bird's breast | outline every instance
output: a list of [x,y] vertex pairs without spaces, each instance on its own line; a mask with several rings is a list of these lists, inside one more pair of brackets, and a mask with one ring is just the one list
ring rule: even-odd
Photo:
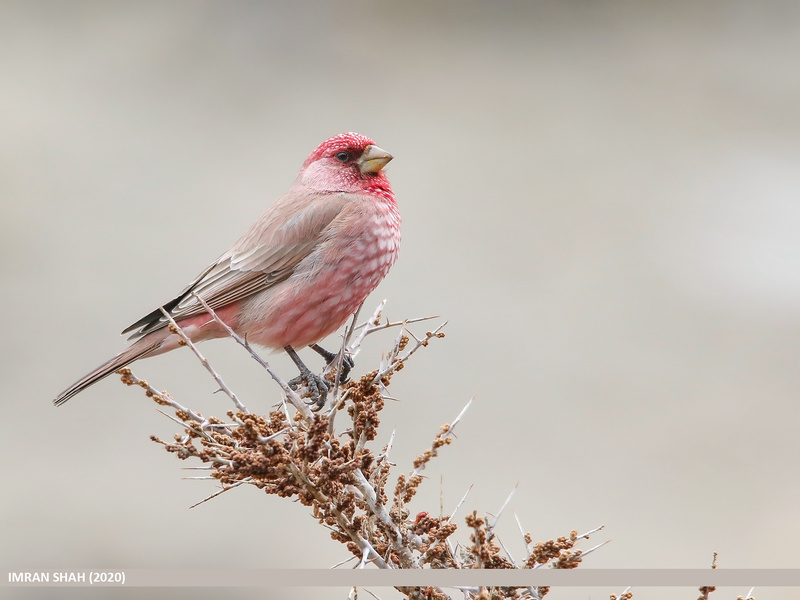
[[318,341],[342,326],[384,278],[397,258],[401,239],[399,214],[394,203],[381,203],[367,211],[357,211],[331,230],[314,251],[298,265],[291,277],[248,301],[246,315],[242,323],[250,340],[269,347],[280,348],[289,345],[299,348]]

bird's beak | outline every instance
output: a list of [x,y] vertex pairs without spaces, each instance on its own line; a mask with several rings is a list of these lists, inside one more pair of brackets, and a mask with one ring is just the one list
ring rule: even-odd
[[368,145],[362,153],[355,163],[362,174],[378,174],[394,157],[376,145]]

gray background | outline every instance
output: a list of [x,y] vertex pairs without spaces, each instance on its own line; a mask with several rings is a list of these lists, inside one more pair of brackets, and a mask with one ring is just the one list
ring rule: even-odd
[[[359,130],[396,156],[388,172],[404,218],[401,258],[366,307],[386,298],[392,319],[437,314],[449,320],[447,338],[429,346],[394,380],[380,444],[397,428],[393,457],[402,471],[473,395],[477,400],[458,429],[458,439],[434,464],[413,509],[439,512],[440,489],[446,513],[474,483],[463,510],[496,511],[518,481],[511,508],[537,540],[606,525],[591,541],[613,540],[585,561],[587,567],[705,568],[718,551],[720,568],[799,567],[800,487],[797,476],[800,327],[800,4],[788,2],[568,2],[479,3],[7,2],[0,4],[0,200],[3,341],[0,357],[3,390],[0,564],[10,569],[205,567],[329,567],[347,556],[302,506],[248,489],[239,489],[191,511],[188,507],[214,490],[212,483],[182,480],[184,465],[147,439],[152,433],[168,440],[176,428],[140,393],[109,378],[57,410],[49,403],[58,391],[123,347],[118,331],[174,294],[235,240],[265,207],[288,187],[307,154],[322,140],[340,131]],[[222,414],[231,408],[190,353],[182,351],[135,365],[135,372],[205,413]],[[201,348],[251,409],[266,410],[278,398],[276,387],[234,343],[224,339]],[[373,368],[393,337],[375,338],[358,359],[359,372]],[[510,509],[498,531],[516,558],[525,554]],[[636,598],[695,598],[696,590],[639,589]],[[553,590],[552,598],[598,598],[616,590]],[[762,589],[758,600],[796,597],[797,590]],[[345,592],[302,590],[291,597],[342,598]],[[229,598],[271,597],[265,591],[237,590]],[[292,377],[290,362],[274,354],[275,368]],[[37,597],[36,590],[12,590],[12,597]],[[720,600],[748,591],[717,591]]]

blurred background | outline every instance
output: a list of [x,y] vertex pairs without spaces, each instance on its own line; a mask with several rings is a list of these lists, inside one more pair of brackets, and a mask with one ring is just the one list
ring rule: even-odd
[[[611,538],[611,543],[584,560],[587,568],[707,568],[715,551],[722,568],[800,567],[800,481],[797,477],[800,374],[800,4],[789,2],[573,2],[5,2],[0,5],[0,221],[3,336],[0,355],[3,394],[0,564],[9,569],[130,568],[328,568],[348,556],[302,505],[241,488],[191,510],[190,506],[216,490],[212,483],[181,479],[196,474],[147,438],[153,434],[169,440],[177,428],[141,393],[110,377],[56,410],[50,402],[59,391],[124,347],[118,331],[173,296],[239,237],[264,208],[288,188],[306,156],[324,139],[345,130],[363,132],[396,157],[388,171],[404,221],[400,260],[364,307],[368,313],[385,297],[392,320],[436,314],[449,321],[445,340],[436,340],[394,378],[378,447],[396,430],[393,458],[401,473],[473,396],[476,400],[457,430],[458,439],[433,463],[413,509],[449,513],[472,483],[474,487],[460,511],[496,512],[517,483],[516,493],[497,531],[518,561],[525,553],[511,510],[538,540],[606,526],[583,547]],[[206,414],[224,414],[231,406],[188,350],[135,364],[134,372]],[[220,339],[201,348],[251,410],[267,411],[279,397],[277,387],[234,342]],[[226,598],[344,598],[347,590],[244,590],[225,591]],[[373,369],[394,338],[375,336],[358,358],[356,374]],[[59,597],[139,598],[140,590],[78,590],[59,590]],[[641,588],[635,598],[695,598],[694,589]],[[599,598],[617,590],[553,589],[548,598]],[[159,598],[215,598],[219,590],[159,590]],[[758,600],[797,598],[797,589],[757,588]],[[52,598],[52,590],[7,589],[12,598]],[[283,355],[269,358],[288,379],[295,369]],[[734,598],[748,589],[725,589],[713,597]]]

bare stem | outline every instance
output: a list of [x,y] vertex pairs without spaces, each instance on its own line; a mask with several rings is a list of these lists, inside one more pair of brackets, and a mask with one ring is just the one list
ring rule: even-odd
[[291,389],[285,381],[272,369],[268,363],[257,354],[246,340],[240,336],[220,318],[216,313],[200,296],[193,292],[193,295],[203,307],[207,310],[214,320],[224,328],[234,340],[247,350],[251,357],[265,369],[276,383],[281,387],[288,399],[298,412],[300,412],[306,420],[312,420],[313,416],[312,412],[295,391]]
[[170,331],[177,334],[183,341],[194,353],[204,367],[212,376],[221,390],[227,394],[241,412],[248,413],[247,408],[240,401],[236,395],[226,384],[218,373],[213,368],[205,357],[173,318],[170,313],[160,306],[161,312],[170,324]]

